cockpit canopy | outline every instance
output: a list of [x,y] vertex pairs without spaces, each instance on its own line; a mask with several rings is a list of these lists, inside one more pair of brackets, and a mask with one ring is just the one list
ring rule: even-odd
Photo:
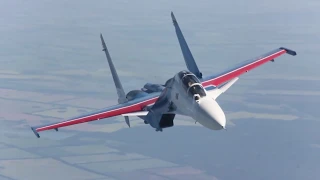
[[202,86],[198,84],[195,84],[193,85],[187,90],[188,94],[194,96],[196,94],[197,94],[201,97],[207,96],[206,95],[206,94]]
[[192,96],[196,94],[199,94],[200,97],[206,96],[205,90],[204,89],[201,84],[200,80],[192,73],[188,71],[182,71],[178,73],[178,75],[180,79],[182,85],[185,90],[188,94]]

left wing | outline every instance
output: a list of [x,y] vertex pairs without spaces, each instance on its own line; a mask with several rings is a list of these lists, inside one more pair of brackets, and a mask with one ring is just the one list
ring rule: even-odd
[[215,86],[215,87],[220,85],[234,78],[238,77],[244,73],[257,67],[265,63],[270,61],[274,61],[274,59],[284,54],[285,53],[295,56],[296,52],[292,50],[282,47],[281,47],[272,51],[253,59],[251,59],[240,64],[231,69],[222,72],[212,76],[207,77],[202,80],[202,84],[204,87]]
[[147,106],[148,106],[156,102],[158,98],[159,94],[155,93],[157,94],[147,96],[142,98],[113,106],[88,114],[86,114],[73,118],[60,122],[35,127],[31,127],[31,128],[35,135],[39,138],[40,136],[38,132],[48,130],[54,129],[58,132],[58,128],[87,122],[94,121],[102,119],[129,113],[141,111]]

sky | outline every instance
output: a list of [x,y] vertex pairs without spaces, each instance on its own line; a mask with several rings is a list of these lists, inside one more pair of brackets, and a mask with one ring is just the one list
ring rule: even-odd
[[[0,180],[53,179],[85,179],[92,180],[115,179],[217,179],[225,180],[242,179],[316,179],[320,176],[319,165],[320,141],[318,112],[319,94],[318,50],[320,46],[319,2],[315,0],[297,1],[282,0],[256,1],[252,0],[238,1],[214,1],[210,0],[190,1],[176,0],[145,1],[141,0],[133,1],[121,0],[117,1],[47,0],[37,2],[21,0],[8,1],[2,0],[0,6]],[[198,65],[204,76],[216,73],[248,59],[253,58],[279,47],[286,47],[297,51],[297,56],[283,55],[273,63],[268,63],[240,77],[239,81],[217,100],[226,113],[228,131],[212,131],[202,127],[186,117],[176,117],[174,127],[165,129],[162,133],[155,131],[138,119],[132,118],[132,128],[127,128],[122,116],[60,129],[58,133],[54,131],[43,132],[40,139],[36,138],[30,129],[30,126],[59,121],[86,112],[92,111],[115,104],[117,100],[116,93],[105,56],[102,51],[99,33],[103,35],[125,90],[140,89],[146,82],[163,83],[181,70],[186,69],[170,16],[173,11]]]

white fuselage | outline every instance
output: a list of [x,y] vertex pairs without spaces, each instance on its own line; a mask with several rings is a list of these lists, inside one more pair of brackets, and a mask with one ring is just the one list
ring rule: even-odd
[[[225,129],[226,119],[225,115],[223,111],[219,105],[213,98],[209,96],[207,92],[200,83],[194,83],[189,86],[185,86],[186,81],[182,81],[181,76],[180,78],[177,74],[174,78],[174,82],[171,91],[171,100],[177,108],[175,112],[177,114],[188,116],[192,117],[195,121],[208,128],[214,130],[218,130]],[[191,88],[195,88],[195,87],[202,91],[197,94],[197,91],[191,93]],[[187,76],[194,76],[191,78],[197,78],[192,74]]]

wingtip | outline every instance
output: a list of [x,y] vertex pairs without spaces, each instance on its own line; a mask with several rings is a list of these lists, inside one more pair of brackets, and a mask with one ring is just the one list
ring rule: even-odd
[[281,47],[279,48],[285,50],[287,54],[294,56],[296,56],[297,55],[296,51],[283,47]]
[[37,138],[40,138],[40,136],[38,132],[36,131],[35,127],[31,127],[32,132],[33,131]]

